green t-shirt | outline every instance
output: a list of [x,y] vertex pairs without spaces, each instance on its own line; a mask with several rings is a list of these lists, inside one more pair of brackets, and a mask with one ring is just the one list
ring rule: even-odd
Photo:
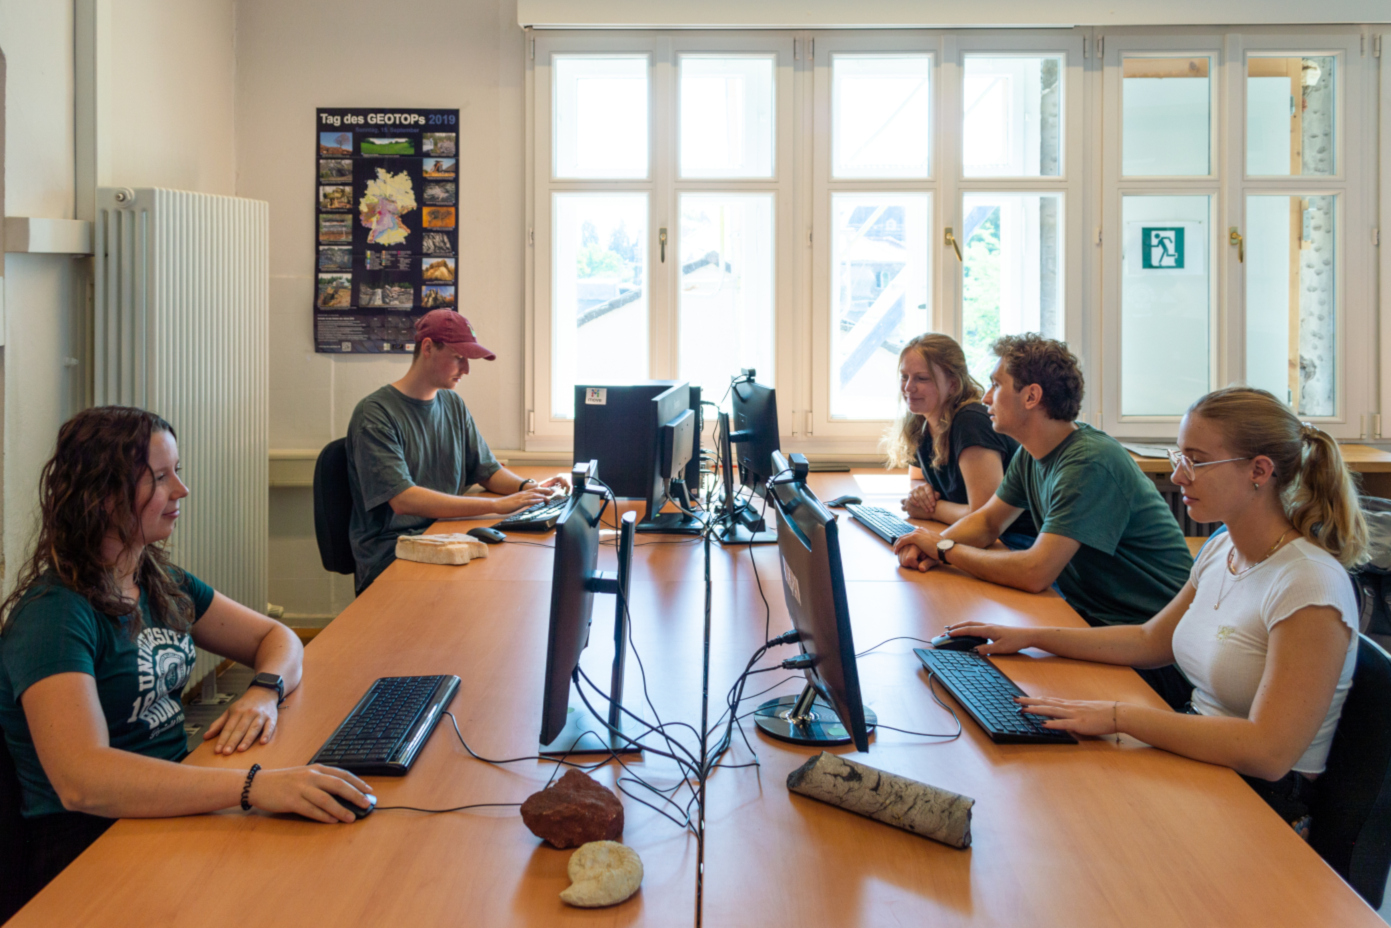
[[460,396],[451,390],[439,390],[433,400],[425,401],[407,396],[388,384],[360,401],[350,421],[346,442],[353,507],[350,522],[350,535],[356,566],[356,588],[360,593],[394,560],[396,539],[403,534],[419,534],[435,520],[430,517],[396,514],[388,501],[414,485],[457,496],[501,469]]
[[1057,585],[1068,602],[1092,624],[1140,624],[1151,618],[1177,594],[1190,575],[1193,563],[1180,528],[1156,487],[1115,439],[1080,422],[1075,431],[1040,461],[1023,450],[1014,456],[996,493],[1007,505],[1029,509],[1040,532],[1069,537],[1082,545],[1058,577]]
[[[181,696],[197,658],[191,635],[154,624],[143,590],[140,603],[145,625],[133,641],[125,630],[129,617],[114,618],[97,612],[88,600],[49,577],[36,584],[17,606],[0,639],[0,722],[21,783],[23,816],[34,817],[66,811],[39,762],[19,697],[34,683],[59,673],[78,672],[93,676],[112,747],[177,762],[188,753]],[[196,622],[213,602],[214,590],[194,576],[183,572],[181,586],[193,601]]]

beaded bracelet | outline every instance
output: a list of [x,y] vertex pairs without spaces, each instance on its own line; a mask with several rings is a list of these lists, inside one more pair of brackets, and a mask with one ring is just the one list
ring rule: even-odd
[[248,773],[246,778],[241,797],[241,807],[243,811],[251,811],[252,807],[249,801],[249,795],[255,775],[262,769],[260,764],[253,764]]

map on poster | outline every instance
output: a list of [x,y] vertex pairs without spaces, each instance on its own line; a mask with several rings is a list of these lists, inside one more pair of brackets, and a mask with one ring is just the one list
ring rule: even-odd
[[409,353],[413,347],[413,325],[420,316],[434,308],[456,308],[458,151],[458,109],[322,108],[316,112],[316,291],[314,309],[315,346],[320,353]]

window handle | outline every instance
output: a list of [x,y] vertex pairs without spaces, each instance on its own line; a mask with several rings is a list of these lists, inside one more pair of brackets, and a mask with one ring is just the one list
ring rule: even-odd
[[667,229],[663,227],[659,229],[660,257],[661,264],[665,262],[665,252],[667,241]]
[[959,244],[954,235],[952,227],[946,227],[944,235],[944,244],[950,245],[954,248],[956,256],[959,262],[964,262],[962,252]]
[[1229,228],[1229,244],[1237,246],[1239,263],[1244,263],[1244,238],[1239,232],[1238,227],[1234,226]]

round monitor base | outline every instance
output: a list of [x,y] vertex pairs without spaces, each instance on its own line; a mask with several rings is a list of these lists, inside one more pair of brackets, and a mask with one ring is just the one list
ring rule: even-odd
[[[792,721],[789,717],[798,701],[799,696],[786,696],[763,703],[754,713],[755,722],[760,729],[773,738],[791,743],[807,745],[835,745],[851,743],[853,739],[848,729],[843,725],[832,707],[819,698],[814,701],[808,718]],[[872,732],[877,722],[877,717],[872,710],[864,708],[867,734]]]

